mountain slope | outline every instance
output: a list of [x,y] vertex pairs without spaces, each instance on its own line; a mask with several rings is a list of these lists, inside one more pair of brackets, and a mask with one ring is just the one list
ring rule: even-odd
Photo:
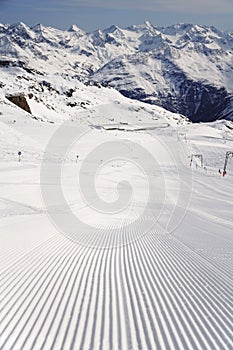
[[[1,287],[0,348],[4,349],[131,349],[230,350],[233,345],[232,329],[233,313],[232,305],[233,247],[232,241],[233,161],[228,162],[227,177],[220,177],[218,169],[223,166],[226,151],[233,150],[232,123],[225,121],[203,124],[186,123],[184,119],[159,107],[128,99],[114,89],[88,85],[69,77],[53,74],[40,75],[34,71],[27,71],[22,67],[10,67],[2,71],[1,78],[5,84],[0,91],[0,192],[0,283]],[[24,91],[29,104],[32,114],[26,112],[11,103],[4,95]],[[69,150],[61,153],[64,134],[57,138],[55,131],[63,129],[65,120],[70,120],[76,139],[71,139],[68,132]],[[129,199],[125,206],[113,212],[97,206],[104,201],[109,206],[118,204],[118,197]],[[190,163],[190,155],[202,153],[205,167],[200,166],[199,158],[193,158],[193,167]],[[57,194],[58,182],[68,206],[67,211]],[[65,229],[57,224],[52,213],[65,224]],[[45,199],[45,194],[52,192],[50,204]],[[47,145],[56,140],[54,150]],[[73,215],[80,221],[73,226]],[[74,228],[75,236],[70,236],[70,227]],[[17,158],[19,149],[22,153],[20,163]],[[61,172],[56,172],[58,163],[62,166]],[[164,195],[160,192],[163,180]]]
[[68,76],[84,80],[91,80],[106,85],[110,85],[126,96],[152,104],[156,104],[174,112],[185,115],[193,121],[211,121],[224,118],[232,120],[233,116],[232,96],[233,92],[233,34],[222,32],[213,27],[201,26],[189,24],[179,24],[164,28],[156,27],[147,22],[144,24],[122,29],[114,25],[104,30],[98,30],[92,33],[86,33],[73,24],[67,32],[39,24],[31,28],[22,23],[0,26],[0,51],[1,57],[0,66],[6,67],[13,66],[20,66],[33,74],[37,73],[45,76],[52,73],[57,75]]

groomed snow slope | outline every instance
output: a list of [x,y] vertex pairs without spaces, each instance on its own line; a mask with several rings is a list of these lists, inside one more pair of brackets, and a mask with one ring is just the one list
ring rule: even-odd
[[[103,91],[93,87],[87,91],[92,105],[70,117],[72,128],[78,135],[64,156],[60,157],[63,139],[56,143],[54,149],[46,145],[50,139],[58,141],[55,131],[64,130],[62,104],[59,115],[35,101],[29,102],[39,121],[2,99],[0,122],[1,126],[0,201],[0,260],[1,264],[0,287],[0,349],[104,349],[139,349],[228,350],[233,349],[233,264],[233,225],[232,216],[233,194],[233,161],[229,160],[227,177],[223,177],[217,172],[223,165],[226,151],[233,151],[232,124],[224,121],[211,124],[191,125],[178,115],[123,98],[112,90],[107,89]],[[68,213],[64,211],[63,203],[45,196],[57,189],[57,167],[62,160],[61,185],[69,209]],[[67,232],[58,227],[59,218],[71,214],[87,224],[76,228],[72,237],[69,232],[69,222],[64,221]],[[200,166],[199,159],[195,157],[191,168],[189,156],[197,153],[203,154],[205,168]],[[120,195],[126,205],[119,210],[108,210],[112,203],[117,203]],[[99,197],[106,205],[105,210],[94,207]],[[128,198],[129,188],[122,180],[131,184],[133,193],[132,200]],[[93,177],[98,198],[90,191]],[[18,161],[17,150],[22,150],[22,160]],[[103,146],[104,154],[98,151],[99,146]],[[147,159],[153,159],[153,164],[148,164]],[[80,232],[80,227],[90,229]],[[94,97],[98,100],[94,106]]]

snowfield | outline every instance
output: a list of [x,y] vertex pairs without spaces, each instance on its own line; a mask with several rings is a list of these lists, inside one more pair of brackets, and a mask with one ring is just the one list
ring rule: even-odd
[[[79,105],[75,108],[69,107],[63,97],[55,92],[39,92],[28,102],[32,111],[32,116],[10,103],[2,92],[0,107],[0,190],[0,309],[0,348],[6,350],[37,349],[72,349],[183,350],[228,350],[233,349],[233,222],[232,218],[233,200],[233,160],[229,158],[226,177],[221,176],[227,150],[233,152],[232,123],[224,120],[206,124],[191,124],[183,117],[158,107],[127,99],[114,90],[89,86],[79,83],[75,97]],[[15,90],[9,73],[5,78],[8,89]],[[197,154],[202,155],[204,164],[201,164]],[[18,151],[23,152],[19,162]],[[57,87],[61,86],[60,81],[55,82]]]

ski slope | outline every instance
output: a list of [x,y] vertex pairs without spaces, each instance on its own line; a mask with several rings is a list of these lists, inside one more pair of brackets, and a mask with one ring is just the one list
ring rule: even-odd
[[[177,125],[171,115],[160,110],[156,118],[142,109],[135,117],[131,104],[117,107],[106,103],[80,114],[73,127],[78,136],[62,158],[63,146],[67,139],[55,143],[55,150],[48,142],[56,139],[57,132],[64,129],[63,124],[41,123],[22,115],[15,124],[10,123],[14,111],[6,105],[0,125],[8,130],[1,142],[2,154],[0,177],[0,264],[1,268],[0,281],[0,349],[8,350],[35,349],[97,349],[131,349],[228,350],[233,349],[233,264],[233,228],[232,211],[233,205],[232,170],[233,160],[229,161],[227,176],[223,178],[218,172],[218,168],[223,166],[225,152],[233,149],[232,136],[221,138],[224,122],[208,125]],[[204,154],[205,170],[195,159],[191,168],[189,157],[196,152]],[[127,125],[127,130],[106,130],[105,126],[110,124],[119,126]],[[57,192],[62,187],[66,205],[56,197]],[[70,228],[68,222],[77,217],[81,225]],[[22,160],[18,162],[16,147],[23,149]],[[117,208],[118,199],[122,197],[123,208]],[[59,188],[56,172],[61,169]],[[128,124],[119,124],[125,115]],[[97,195],[92,192],[93,178]],[[148,165],[147,159],[153,159],[153,164]]]

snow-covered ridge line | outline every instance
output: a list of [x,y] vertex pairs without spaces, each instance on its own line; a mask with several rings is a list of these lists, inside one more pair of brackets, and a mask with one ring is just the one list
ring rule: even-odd
[[180,113],[187,116],[193,121],[211,121],[223,118],[233,120],[233,102],[232,98],[233,88],[232,82],[233,74],[233,33],[224,32],[212,27],[183,23],[163,28],[154,26],[148,22],[123,29],[113,25],[103,30],[97,30],[91,33],[86,33],[75,25],[71,26],[69,30],[62,30],[44,26],[40,24],[30,27],[21,22],[13,25],[0,24],[0,66],[5,68],[10,65],[20,66],[30,70],[32,74],[38,73],[46,75],[52,73],[88,79],[104,84],[110,85],[128,97],[152,104],[156,104],[174,112]]

